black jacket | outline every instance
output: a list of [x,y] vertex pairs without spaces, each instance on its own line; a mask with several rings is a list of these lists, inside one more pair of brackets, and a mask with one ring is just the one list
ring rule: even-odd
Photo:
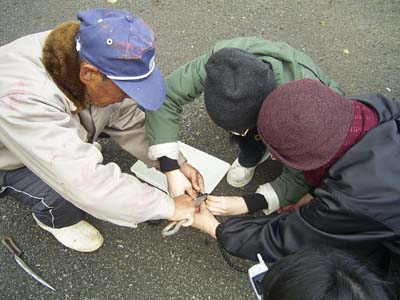
[[373,259],[379,264],[386,263],[392,253],[400,254],[400,103],[394,99],[388,99],[378,93],[370,95],[350,97],[374,108],[379,115],[379,125],[371,130],[356,144],[347,151],[329,170],[323,179],[320,187],[315,190],[315,199],[294,212],[275,216],[251,217],[235,217],[217,227],[217,237],[227,251],[234,255],[257,261],[257,253],[261,253],[266,261],[273,262],[306,246],[328,245],[349,251],[367,259]]

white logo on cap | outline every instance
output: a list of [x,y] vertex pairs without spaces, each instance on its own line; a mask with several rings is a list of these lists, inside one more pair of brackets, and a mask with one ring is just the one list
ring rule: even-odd
[[149,64],[149,71],[146,73],[142,75],[136,76],[129,76],[125,77],[121,76],[117,76],[107,75],[108,78],[114,80],[138,80],[146,78],[152,73],[155,67],[155,56],[153,56],[150,61]]
[[79,52],[80,52],[81,49],[80,38],[79,36],[76,40],[76,51]]

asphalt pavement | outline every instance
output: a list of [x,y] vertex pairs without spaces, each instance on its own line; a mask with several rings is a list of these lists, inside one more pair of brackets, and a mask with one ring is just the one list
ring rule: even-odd
[[[2,0],[0,15],[0,46],[24,35],[50,29],[61,22],[75,19],[76,12],[82,9],[101,7],[112,7],[130,10],[144,18],[155,31],[159,44],[157,62],[164,76],[182,64],[205,52],[218,40],[242,36],[257,36],[276,41],[284,41],[309,54],[326,73],[339,82],[348,94],[379,92],[389,96],[400,98],[400,0],[394,0],[229,0],[188,0],[184,1],[148,0],[127,1],[119,0],[114,3],[96,0],[74,1],[51,0],[47,1]],[[159,299],[254,299],[247,275],[233,270],[225,263],[214,240],[193,228],[183,228],[176,236],[166,239],[161,239],[160,232],[165,222],[157,226],[142,224],[136,229],[121,227],[91,217],[87,217],[104,235],[105,243],[97,252],[88,254],[79,253],[65,248],[49,234],[40,229],[32,219],[29,207],[19,205],[11,198],[1,198],[0,203],[0,235],[11,234],[24,251],[23,258],[33,269],[57,289],[55,293],[40,285],[21,270],[4,247],[0,247],[0,299],[69,299],[73,300],[122,299],[138,299],[142,300]],[[207,115],[202,98],[183,110],[180,137],[182,141],[231,163],[236,155],[236,147],[228,141],[227,133],[213,125]],[[237,195],[255,191],[258,185],[270,180],[279,174],[281,166],[277,162],[268,161],[257,169],[255,178],[249,186],[239,189],[230,187],[224,179],[216,188],[214,194]],[[102,139],[104,161],[118,163],[124,172],[128,172],[135,160],[108,139]],[[234,259],[235,263],[244,267],[252,265],[248,260]]]

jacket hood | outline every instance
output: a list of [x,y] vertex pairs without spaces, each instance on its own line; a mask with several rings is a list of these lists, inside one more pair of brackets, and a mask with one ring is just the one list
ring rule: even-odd
[[379,120],[379,124],[381,124],[392,120],[396,120],[400,119],[400,101],[394,98],[390,99],[381,94],[367,94],[363,95],[355,95],[349,96],[350,99],[354,99],[361,102],[374,108],[378,114]]

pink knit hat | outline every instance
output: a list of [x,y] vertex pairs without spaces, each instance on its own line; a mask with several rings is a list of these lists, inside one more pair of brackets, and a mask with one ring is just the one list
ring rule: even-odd
[[354,109],[352,101],[342,96],[316,80],[310,79],[303,79],[285,84],[276,89],[265,99],[259,113],[257,125],[259,134],[273,156],[277,158],[285,164],[299,170],[313,170],[327,163],[337,152],[347,136],[354,114]]

